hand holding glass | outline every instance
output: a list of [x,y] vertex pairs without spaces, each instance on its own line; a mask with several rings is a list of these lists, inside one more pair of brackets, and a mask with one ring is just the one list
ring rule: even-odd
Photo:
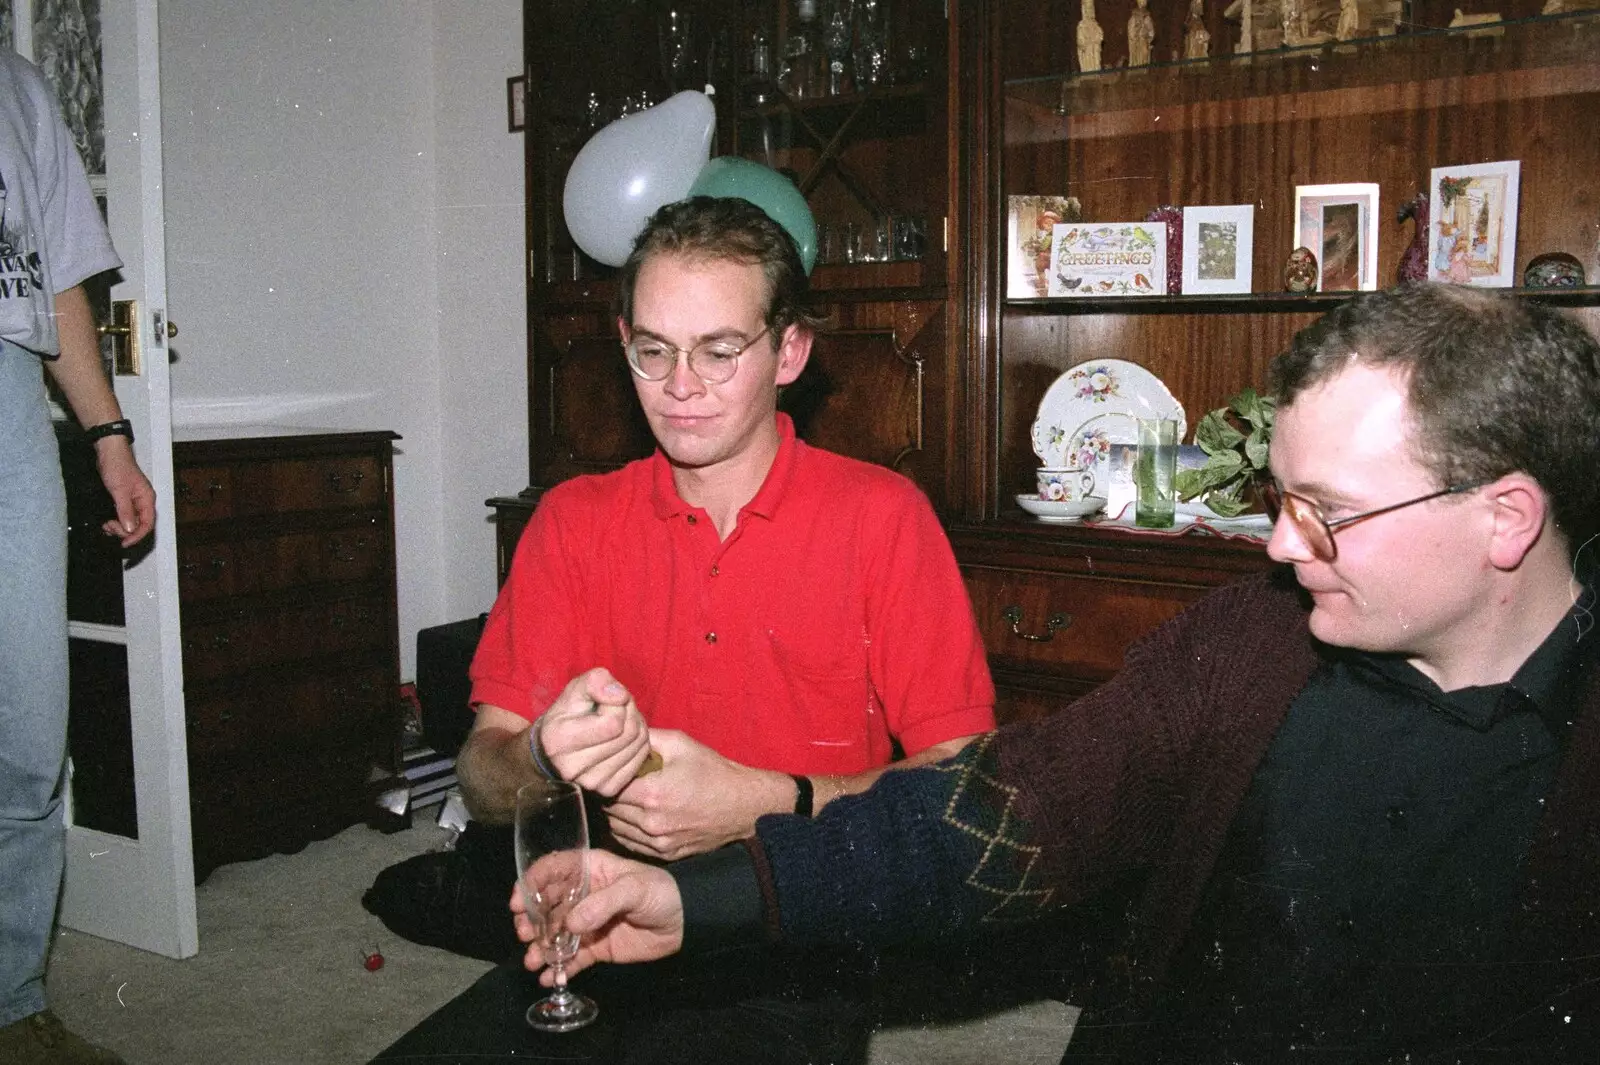
[[523,785],[517,792],[514,844],[519,886],[535,944],[554,974],[555,986],[550,994],[532,1005],[525,1016],[530,1026],[541,1031],[562,1032],[582,1027],[597,1019],[598,1008],[593,1001],[568,989],[563,965],[578,952],[579,937],[565,929],[566,914],[588,894],[589,841],[582,791],[568,782],[540,782]]

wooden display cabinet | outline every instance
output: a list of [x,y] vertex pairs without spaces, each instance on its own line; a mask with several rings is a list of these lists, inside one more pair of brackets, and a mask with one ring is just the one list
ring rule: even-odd
[[[1079,74],[1074,42],[1079,7],[993,2],[980,20],[983,90],[964,106],[975,160],[973,215],[983,218],[984,247],[969,248],[976,327],[963,358],[973,369],[969,406],[957,418],[973,435],[965,510],[951,530],[986,636],[1006,712],[1015,717],[1044,712],[1114,672],[1126,644],[1215,585],[1268,565],[1262,548],[1194,536],[1165,540],[1114,531],[1048,528],[1013,507],[1014,494],[1031,491],[1036,463],[1029,434],[1041,397],[1060,373],[1083,360],[1112,357],[1138,363],[1161,378],[1185,407],[1190,426],[1245,385],[1262,387],[1270,360],[1303,327],[1346,296],[1283,294],[1282,269],[1293,239],[1295,185],[1362,181],[1380,184],[1379,284],[1391,284],[1414,226],[1396,221],[1396,208],[1427,187],[1430,167],[1516,158],[1523,168],[1516,271],[1541,252],[1569,251],[1597,275],[1595,173],[1600,171],[1600,142],[1585,134],[1600,103],[1600,18],[1593,13],[1539,19],[1536,2],[1501,6],[1507,16],[1528,16],[1503,26],[1445,29],[1453,13],[1441,3],[1413,2],[1399,35],[1234,55],[1238,26],[1225,20],[1220,0],[1205,5],[1213,55],[1209,58],[1122,69],[1129,2],[1097,4],[1105,38],[1101,73]],[[1008,299],[1004,291],[1007,195],[1077,195],[1085,221],[1137,221],[1159,205],[1255,204],[1253,294],[1234,296]],[[1151,0],[1158,59],[1176,48],[1188,4]],[[1600,288],[1525,294],[1571,306],[1593,329]]]
[[[902,470],[920,483],[945,518],[980,621],[1007,719],[1051,712],[1116,672],[1126,645],[1215,586],[1269,566],[1263,546],[1196,535],[1171,538],[1035,522],[1012,503],[1034,483],[1030,429],[1044,391],[1067,367],[1102,356],[1132,361],[1158,375],[1185,407],[1190,427],[1244,386],[1262,386],[1270,359],[1344,294],[1285,295],[1281,269],[1293,245],[1294,186],[1362,181],[1380,185],[1378,283],[1389,285],[1414,227],[1395,211],[1427,184],[1431,167],[1514,159],[1522,163],[1516,276],[1535,254],[1565,250],[1586,265],[1590,286],[1522,294],[1568,306],[1593,329],[1600,325],[1598,240],[1600,141],[1587,134],[1600,107],[1600,12],[1540,17],[1541,0],[1495,4],[1507,24],[1447,29],[1457,3],[1414,0],[1400,10],[1393,35],[1236,54],[1240,25],[1224,0],[1204,0],[1211,57],[1176,62],[1188,0],[1150,0],[1157,63],[1126,70],[1126,24],[1133,0],[1099,0],[1105,71],[1079,74],[1074,40],[1080,5],[996,0],[892,4],[899,25],[917,25],[927,41],[927,77],[849,97],[748,102],[737,46],[726,78],[742,108],[719,101],[718,147],[792,170],[823,225],[868,219],[877,210],[926,213],[928,253],[916,262],[821,264],[814,274],[815,301],[836,327],[819,339],[812,366],[785,397],[808,440]],[[573,254],[559,218],[560,184],[574,139],[561,140],[594,85],[620,96],[650,82],[664,96],[653,10],[606,5],[607,33],[595,36],[589,4],[529,0],[530,486],[519,498],[498,501],[502,567],[538,492],[567,476],[616,466],[651,449],[615,340],[609,272]],[[1077,195],[1085,220],[1136,221],[1158,206],[1255,204],[1253,292],[1245,295],[1012,300],[1005,296],[1007,195]],[[707,3],[734,43],[762,25],[776,48],[789,8],[781,3]],[[605,40],[605,62],[577,41]],[[1364,5],[1388,22],[1394,5]]]

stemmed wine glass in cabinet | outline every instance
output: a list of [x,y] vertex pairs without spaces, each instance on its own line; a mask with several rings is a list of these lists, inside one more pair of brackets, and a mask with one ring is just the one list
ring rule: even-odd
[[529,1007],[525,1018],[531,1027],[546,1032],[564,1032],[583,1027],[596,1019],[599,1007],[590,999],[568,988],[564,965],[578,953],[579,937],[565,928],[566,917],[573,906],[587,896],[589,840],[582,790],[568,782],[542,782],[523,785],[517,792],[514,844],[519,886],[536,945],[556,978],[552,992]]

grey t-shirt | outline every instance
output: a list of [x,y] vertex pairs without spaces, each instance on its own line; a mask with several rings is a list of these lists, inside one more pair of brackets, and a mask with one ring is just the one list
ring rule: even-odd
[[121,266],[93,196],[72,138],[62,122],[54,95],[39,69],[9,50],[0,47],[0,337],[49,358],[60,353],[54,310],[54,296],[95,274]]

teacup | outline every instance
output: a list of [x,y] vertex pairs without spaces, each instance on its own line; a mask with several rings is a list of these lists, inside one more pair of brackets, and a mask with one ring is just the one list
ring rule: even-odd
[[1095,476],[1093,469],[1076,466],[1045,466],[1037,468],[1037,492],[1040,499],[1048,501],[1080,501],[1094,494]]

